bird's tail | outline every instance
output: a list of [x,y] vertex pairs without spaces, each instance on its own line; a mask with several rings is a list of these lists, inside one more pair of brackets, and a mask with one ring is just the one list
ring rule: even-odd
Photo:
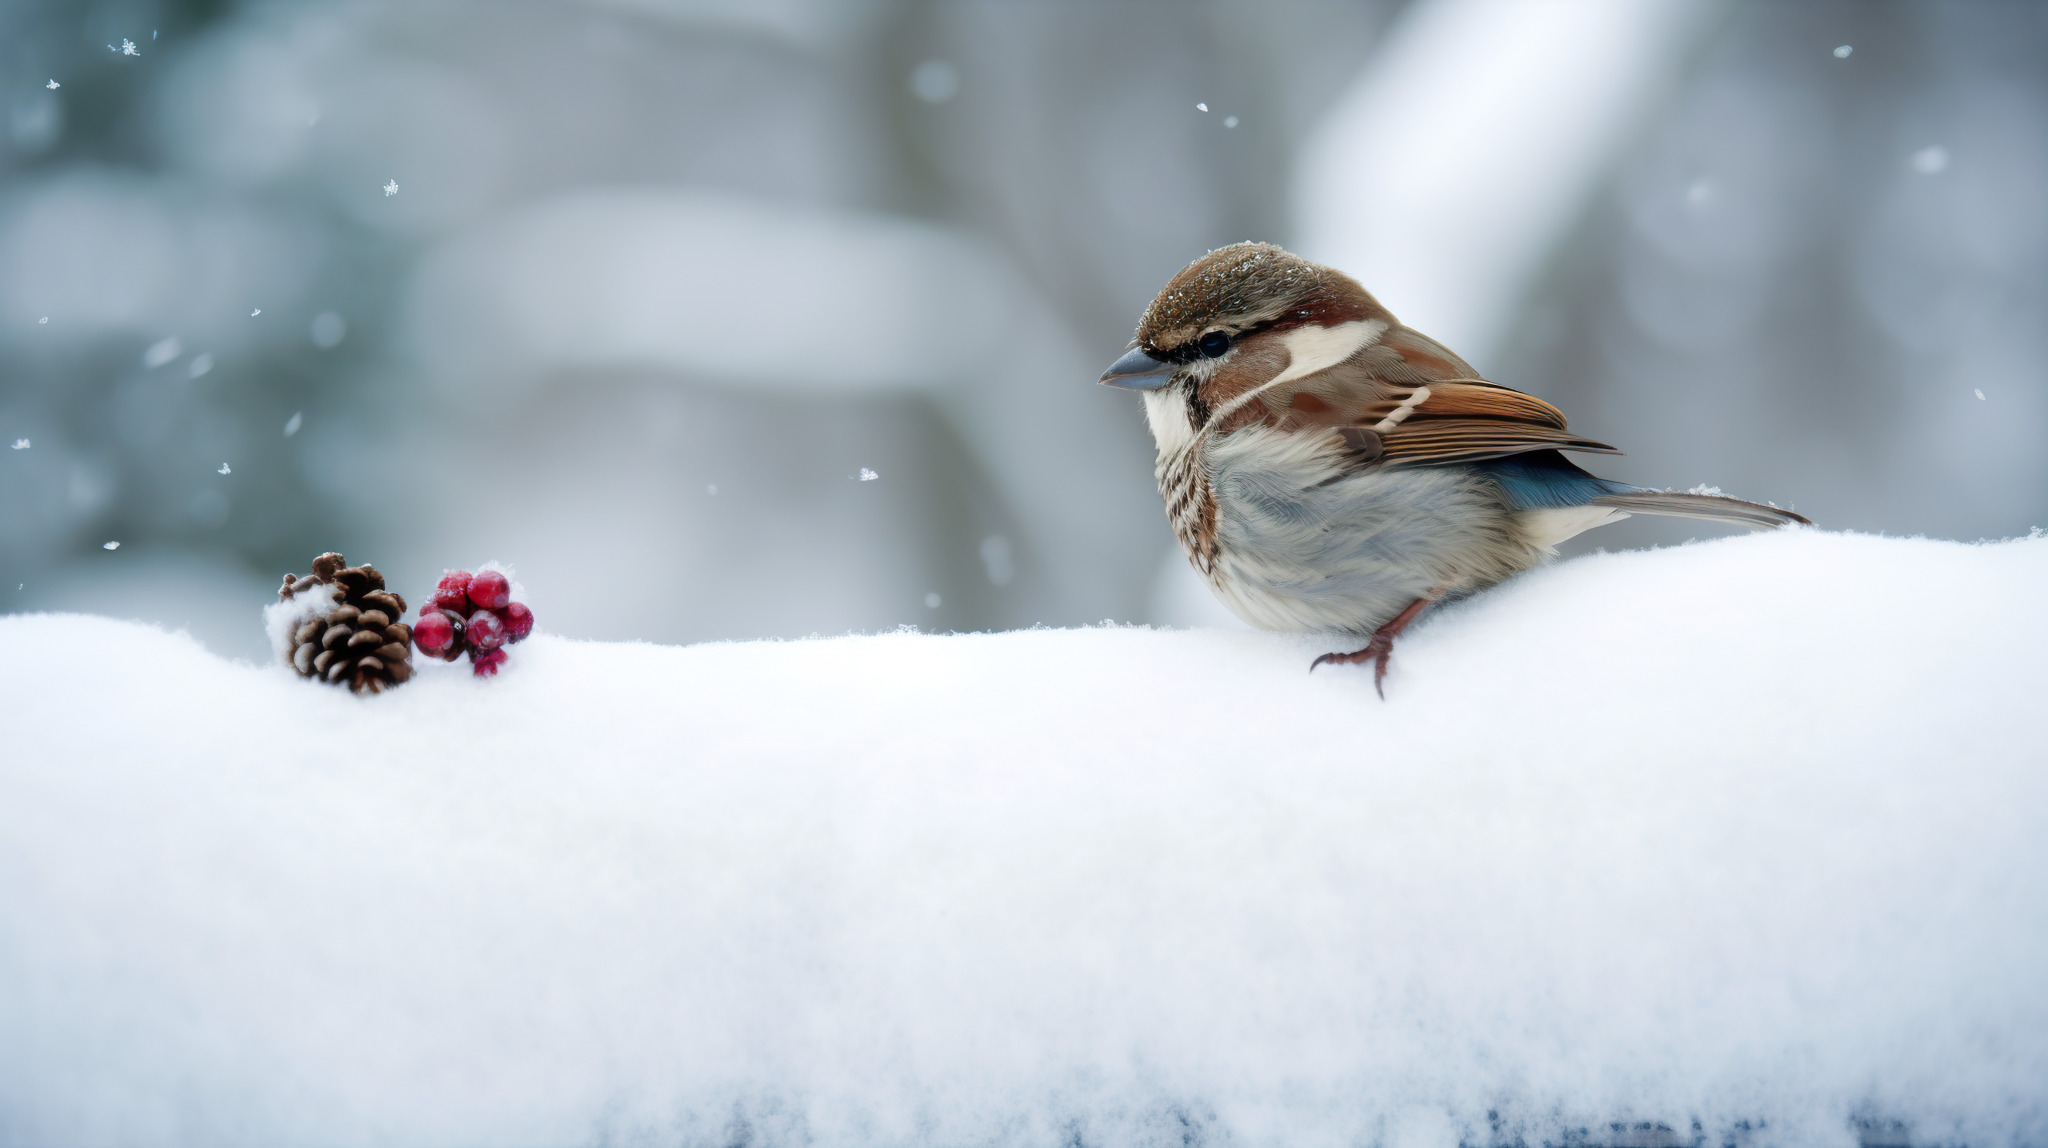
[[1605,495],[1591,499],[1591,505],[1612,507],[1625,512],[1726,522],[1761,529],[1798,525],[1813,526],[1811,520],[1789,510],[1719,495],[1648,490]]

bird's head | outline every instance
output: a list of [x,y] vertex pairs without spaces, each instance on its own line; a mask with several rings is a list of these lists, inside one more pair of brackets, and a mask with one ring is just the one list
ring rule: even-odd
[[1154,391],[1180,378],[1201,383],[1233,362],[1260,363],[1260,383],[1282,376],[1295,377],[1341,362],[1395,323],[1394,318],[1351,277],[1266,243],[1245,242],[1210,251],[1174,276],[1145,310],[1130,349],[1099,378],[1102,384],[1131,390]]

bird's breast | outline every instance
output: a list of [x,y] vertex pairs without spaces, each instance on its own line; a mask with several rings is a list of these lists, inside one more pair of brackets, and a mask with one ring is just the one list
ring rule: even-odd
[[1188,449],[1171,458],[1161,457],[1156,469],[1156,477],[1173,532],[1193,564],[1205,575],[1212,573],[1217,559],[1217,509],[1212,486],[1208,479],[1200,449]]
[[1358,466],[1348,459],[1333,431],[1290,432],[1259,425],[1228,434],[1200,435],[1195,448],[1160,471],[1161,488],[1183,546],[1222,599],[1241,617],[1262,628],[1371,630],[1420,596],[1490,584],[1534,563],[1541,554],[1524,540],[1495,484],[1471,468]]

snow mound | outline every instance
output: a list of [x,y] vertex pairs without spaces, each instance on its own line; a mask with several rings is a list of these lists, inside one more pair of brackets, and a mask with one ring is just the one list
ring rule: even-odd
[[1241,632],[1099,629],[663,647],[534,638],[492,682],[436,665],[395,693],[364,699],[209,655],[188,637],[79,615],[0,618],[0,1142],[15,1144],[1341,1145],[1670,1144],[2040,1144],[2048,1134],[2048,760],[2042,740],[2048,539],[1971,546],[1803,532],[1564,562],[1441,612],[1404,641],[1382,704],[1365,669],[1305,670],[1326,639]]

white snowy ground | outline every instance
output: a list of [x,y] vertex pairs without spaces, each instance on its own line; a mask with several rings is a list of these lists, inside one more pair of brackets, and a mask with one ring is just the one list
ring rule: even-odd
[[1748,1144],[1854,1144],[1853,1120],[1904,1121],[1915,1143],[2040,1144],[2048,1139],[2048,539],[1971,546],[1803,532],[1574,560],[1445,611],[1405,640],[1382,704],[1362,669],[1304,671],[1326,640],[1242,632],[1106,629],[663,647],[533,639],[496,682],[433,671],[395,694],[364,700],[212,656],[187,637],[81,615],[0,618],[0,1141],[8,1144],[1399,1145],[1560,1141],[1628,1119]]

